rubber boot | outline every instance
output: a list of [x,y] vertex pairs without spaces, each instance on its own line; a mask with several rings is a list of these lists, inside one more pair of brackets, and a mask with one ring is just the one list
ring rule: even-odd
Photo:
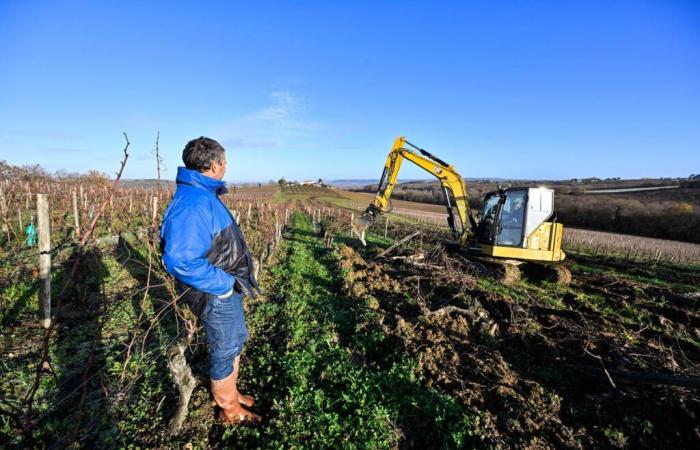
[[[239,403],[245,407],[251,407],[254,405],[255,401],[253,397],[248,395],[243,394],[240,390],[237,390],[238,394],[238,399]],[[239,371],[240,355],[234,359],[233,368],[236,379],[236,386],[237,384],[237,378]]]
[[212,392],[215,402],[222,410],[220,418],[224,422],[229,424],[250,423],[261,422],[261,417],[243,408],[238,399],[238,392],[236,388],[236,376],[238,374],[234,371],[231,375],[221,380],[212,380],[211,387]]
[[[239,389],[237,389],[238,397],[238,402],[245,407],[249,408],[253,406],[255,402],[254,397],[247,395],[243,394]],[[233,364],[234,376],[234,382],[237,387],[237,378],[239,367],[239,357],[236,357]],[[212,400],[211,407],[216,407],[217,405],[216,401]]]

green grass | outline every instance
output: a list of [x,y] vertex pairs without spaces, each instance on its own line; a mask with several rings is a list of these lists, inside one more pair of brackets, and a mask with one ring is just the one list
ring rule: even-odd
[[424,444],[433,447],[460,447],[478,442],[478,416],[451,398],[425,386],[417,376],[416,362],[407,357],[398,343],[381,331],[378,314],[366,304],[336,294],[341,275],[335,268],[337,255],[325,249],[305,216],[297,213],[293,218],[293,233],[285,245],[283,259],[272,270],[275,284],[268,290],[273,294],[269,300],[252,306],[248,321],[255,340],[246,353],[249,361],[242,374],[265,391],[269,408],[266,426],[261,430],[231,429],[224,436],[224,443],[265,448],[393,448],[402,443]]

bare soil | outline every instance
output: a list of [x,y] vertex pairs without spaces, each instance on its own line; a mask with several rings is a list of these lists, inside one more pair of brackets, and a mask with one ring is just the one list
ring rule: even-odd
[[667,267],[641,266],[584,257],[567,262],[574,279],[569,287],[523,280],[509,287],[488,279],[473,278],[460,260],[437,251],[417,263],[409,257],[416,251],[404,251],[405,258],[368,262],[378,250],[340,246],[340,270],[346,275],[342,289],[348,297],[367,302],[381,313],[381,325],[388,334],[396,335],[407,352],[419,360],[420,371],[428,386],[435,387],[481,414],[482,437],[495,448],[692,448],[700,439],[700,396],[696,388],[672,385],[688,381],[692,384],[700,382],[700,296],[696,291],[700,278],[698,271],[678,269],[671,275]]

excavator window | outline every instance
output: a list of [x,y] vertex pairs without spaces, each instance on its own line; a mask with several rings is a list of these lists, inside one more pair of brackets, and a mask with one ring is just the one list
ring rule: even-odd
[[526,206],[527,202],[527,190],[517,190],[515,191],[507,191],[501,208],[499,226],[497,230],[496,245],[520,247],[522,245]]

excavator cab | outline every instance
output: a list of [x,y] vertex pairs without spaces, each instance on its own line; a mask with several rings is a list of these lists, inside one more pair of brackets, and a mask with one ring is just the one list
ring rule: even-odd
[[529,260],[560,261],[566,257],[560,249],[562,226],[554,220],[554,190],[546,188],[515,187],[491,192],[484,197],[484,205],[476,233],[477,243],[483,253],[492,256]]

